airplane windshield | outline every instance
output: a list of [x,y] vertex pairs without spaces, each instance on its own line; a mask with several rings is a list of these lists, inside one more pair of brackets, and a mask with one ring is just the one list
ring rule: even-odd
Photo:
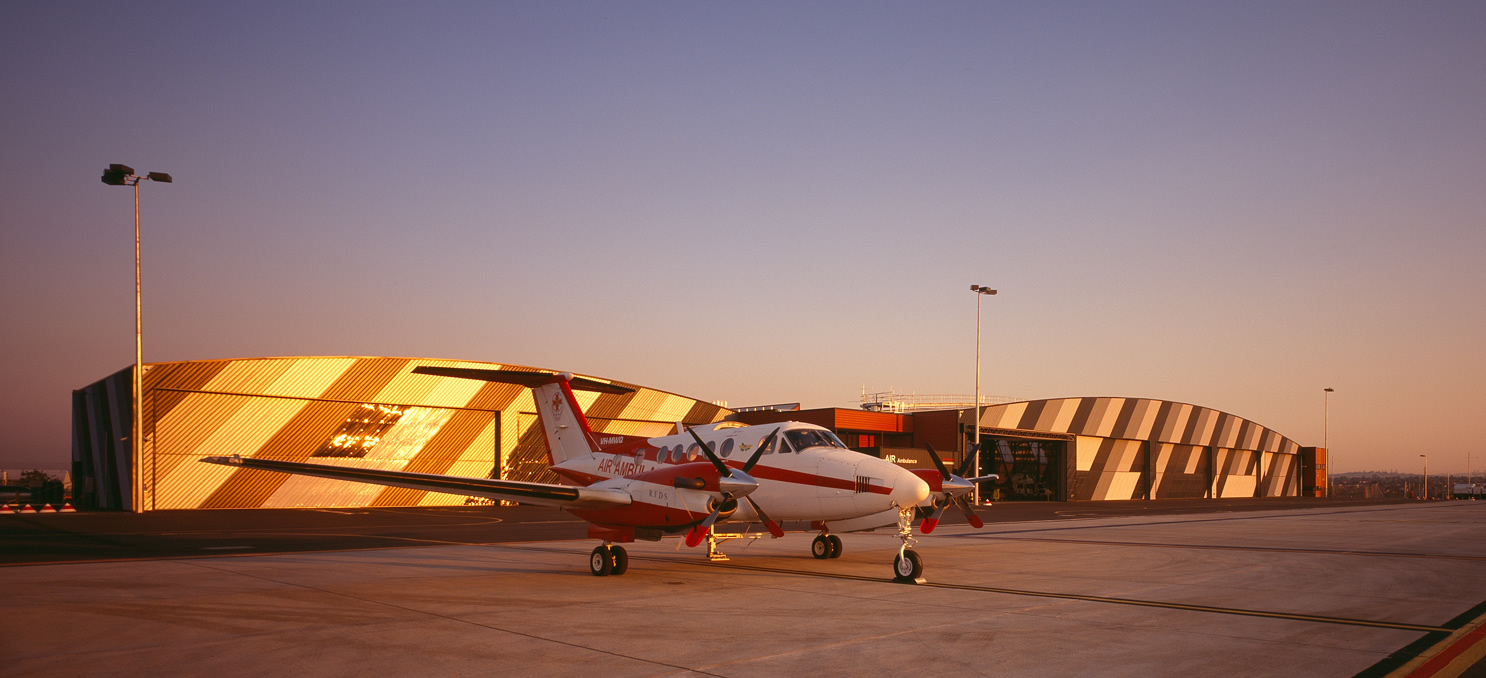
[[829,431],[808,429],[786,431],[785,435],[795,450],[802,450],[812,447],[829,447],[846,449],[847,446]]

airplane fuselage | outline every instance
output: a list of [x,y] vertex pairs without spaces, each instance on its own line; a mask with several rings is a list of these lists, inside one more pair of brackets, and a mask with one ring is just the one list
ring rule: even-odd
[[[741,469],[758,445],[778,428],[780,433],[749,472],[760,484],[750,496],[774,520],[832,521],[852,519],[919,504],[929,495],[929,486],[915,474],[892,463],[847,448],[828,429],[808,424],[794,423],[710,428],[696,432],[729,468]],[[624,490],[634,499],[630,506],[592,510],[573,509],[574,515],[605,525],[681,528],[703,520],[715,506],[717,472],[688,433],[647,439],[598,436],[599,444],[606,445],[601,453],[569,459],[551,468],[568,483],[594,488]],[[733,522],[760,522],[748,502],[740,502],[735,511],[720,520]]]

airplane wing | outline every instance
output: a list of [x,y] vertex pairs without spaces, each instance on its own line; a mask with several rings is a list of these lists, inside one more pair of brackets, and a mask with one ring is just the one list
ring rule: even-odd
[[628,493],[617,489],[574,487],[531,482],[473,478],[442,475],[247,458],[232,456],[228,457],[207,457],[199,460],[207,463],[397,487],[520,502],[526,504],[567,508],[605,508],[629,505],[633,500]]

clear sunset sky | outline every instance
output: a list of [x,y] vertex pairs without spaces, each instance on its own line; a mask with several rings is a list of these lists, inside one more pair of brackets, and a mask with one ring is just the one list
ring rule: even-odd
[[0,468],[66,468],[70,455],[70,392],[133,363],[131,190],[99,183],[107,163],[174,174],[174,185],[142,185],[146,362],[296,355],[380,355],[497,361],[588,373],[738,406],[777,402],[856,407],[861,389],[963,394],[974,390],[975,282],[1001,290],[984,302],[984,392],[1017,397],[1138,396],[1198,403],[1254,420],[1309,446],[1323,443],[1322,388],[1332,387],[1330,433],[1336,471],[1383,470],[1457,472],[1486,461],[1486,2],[1244,2],[252,3],[7,2],[0,6],[0,173]]

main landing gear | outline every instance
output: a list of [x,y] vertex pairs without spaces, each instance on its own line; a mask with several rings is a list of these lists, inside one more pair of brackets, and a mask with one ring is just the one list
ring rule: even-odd
[[811,548],[811,553],[814,558],[818,559],[839,558],[843,550],[843,544],[839,537],[825,533],[822,533],[813,540]]
[[628,558],[627,553],[623,547],[616,545],[611,545],[606,542],[592,550],[590,558],[590,569],[592,574],[596,576],[621,575],[627,571],[628,565]]
[[902,583],[923,583],[922,574],[924,565],[922,559],[910,546],[918,541],[912,537],[912,527],[916,512],[914,507],[903,508],[899,506],[898,527],[898,536],[902,541],[902,545],[893,563],[894,581]]

